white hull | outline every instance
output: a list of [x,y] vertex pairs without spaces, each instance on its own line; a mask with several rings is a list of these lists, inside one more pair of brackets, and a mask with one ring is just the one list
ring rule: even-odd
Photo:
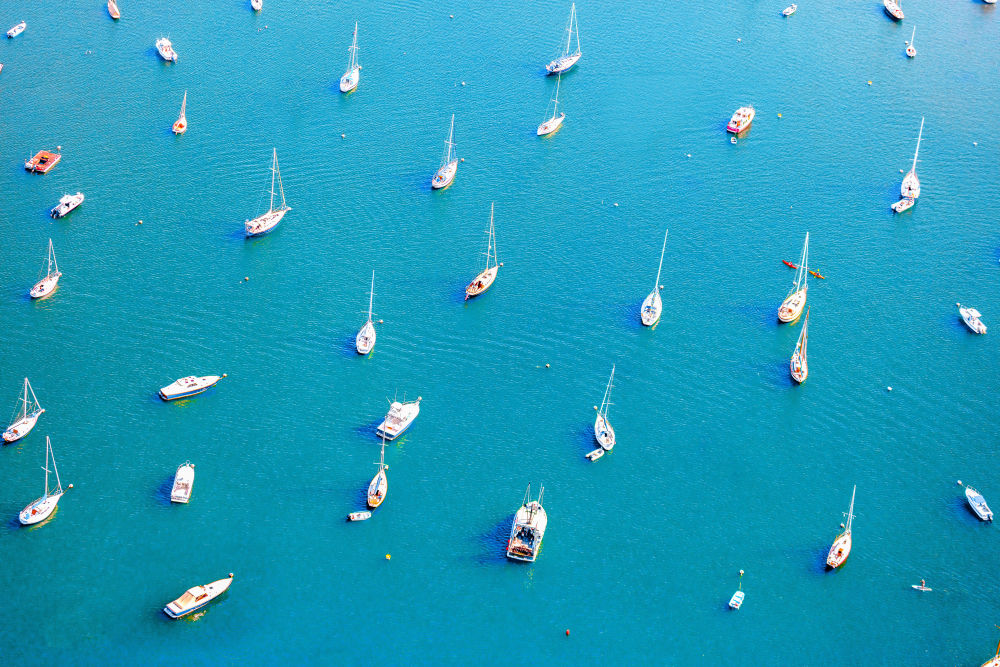
[[359,354],[366,355],[373,349],[376,341],[376,334],[374,325],[370,319],[363,326],[356,337],[356,349]]
[[459,160],[455,159],[441,167],[433,176],[431,185],[433,189],[442,189],[448,187],[453,181],[457,173],[458,161]]
[[892,18],[898,21],[904,19],[904,15],[901,9],[895,0],[884,0],[883,3],[886,13]]
[[22,525],[30,525],[40,523],[49,517],[55,509],[63,493],[59,493],[37,499],[24,508],[19,515],[19,520]]
[[782,11],[782,15],[787,17],[793,14],[797,11],[797,5],[793,4],[788,7]]
[[347,521],[363,521],[368,519],[372,517],[372,512],[368,511],[362,511],[358,512],[352,512],[347,515]]
[[177,62],[177,54],[173,49],[170,41],[164,38],[156,40],[156,49],[163,60],[171,62]]
[[489,289],[497,277],[499,266],[494,266],[483,270],[466,288],[466,299],[482,294]]
[[611,451],[616,443],[615,433],[613,428],[603,415],[599,414],[595,417],[594,430],[594,434],[596,442],[606,451]]
[[178,467],[175,476],[171,492],[171,502],[176,503],[188,503],[192,494],[195,475],[194,464],[186,463]]
[[920,182],[915,172],[911,170],[911,171],[907,173],[902,182],[900,190],[901,197],[915,199],[920,197]]
[[360,67],[355,67],[355,68],[346,72],[340,79],[340,92],[345,93],[350,92],[356,89],[359,83],[360,75]]
[[287,211],[291,210],[289,206],[287,208],[270,211],[252,220],[246,220],[245,225],[246,236],[250,237],[262,235],[269,232],[278,225]]
[[31,298],[36,299],[45,298],[55,291],[61,274],[57,272],[44,278],[35,284],[31,289],[29,293]]
[[797,350],[793,355],[790,362],[790,373],[792,378],[798,383],[803,383],[806,379],[808,375],[808,369],[807,360],[800,355]]
[[738,610],[741,606],[744,600],[745,596],[743,591],[736,591],[732,597],[729,603],[730,608]]
[[965,494],[968,503],[971,508],[980,519],[984,521],[992,521],[993,514],[982,495],[977,491],[971,487],[967,486]]
[[200,377],[190,376],[179,379],[172,383],[160,389],[159,394],[162,399],[168,401],[195,395],[203,392],[217,384],[221,377],[212,375]]
[[83,194],[78,192],[76,195],[64,195],[60,200],[59,204],[53,208],[50,212],[51,217],[57,219],[63,217],[83,203],[85,198]]
[[23,20],[22,22],[14,26],[8,30],[6,34],[8,38],[13,38],[19,35],[26,29],[26,24]]
[[915,200],[911,198],[904,198],[896,202],[891,205],[892,210],[897,213],[901,213],[913,207]]
[[25,416],[11,424],[2,435],[4,442],[9,443],[15,442],[28,435],[35,426],[39,417],[44,412],[44,408],[31,414]]
[[849,556],[852,545],[852,540],[850,532],[846,532],[839,535],[835,540],[830,549],[826,563],[828,567],[835,569],[843,564]]
[[406,403],[394,402],[390,405],[390,410],[381,424],[377,427],[376,432],[379,437],[385,437],[386,440],[393,440],[406,431],[418,415],[420,408],[419,401]]
[[787,323],[795,321],[801,314],[805,306],[807,289],[804,288],[793,293],[786,298],[781,305],[778,312],[778,319],[782,322]]
[[548,74],[560,74],[565,72],[572,68],[579,60],[583,53],[577,52],[579,53],[570,54],[556,59],[550,62],[546,67]]
[[233,580],[233,576],[231,572],[229,577],[201,586],[197,586],[190,589],[177,599],[169,603],[163,610],[165,614],[176,619],[191,613],[205,606],[210,602],[228,590]]
[[552,134],[560,128],[565,117],[565,113],[561,113],[559,116],[555,116],[544,122],[538,126],[537,133],[538,136],[547,136]]
[[384,500],[387,493],[387,477],[383,467],[376,475],[369,484],[367,495],[367,501],[368,507],[374,509],[380,506]]
[[662,303],[658,286],[646,298],[643,302],[640,313],[642,324],[646,326],[653,326],[659,321],[662,311]]
[[263,0],[251,0],[251,6],[254,11],[261,11],[263,2]]
[[751,106],[746,107],[742,107],[736,110],[727,125],[727,131],[735,134],[739,134],[749,129],[755,117],[755,109]]
[[965,308],[960,305],[958,305],[960,315],[967,327],[973,332],[981,335],[987,333],[987,328],[980,318],[981,317],[977,310],[973,309]]
[[507,552],[507,558],[527,562],[534,562],[539,552],[547,525],[547,516],[545,511],[537,501],[531,501],[519,509],[515,516]]

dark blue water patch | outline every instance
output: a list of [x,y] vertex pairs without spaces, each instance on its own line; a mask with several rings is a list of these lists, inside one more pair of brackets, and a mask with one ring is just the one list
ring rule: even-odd
[[475,546],[472,557],[473,561],[480,565],[495,566],[508,562],[506,555],[507,542],[515,514],[513,512],[497,522],[487,530],[479,534],[474,541]]
[[[366,439],[370,438],[374,438],[380,442],[381,440],[376,433],[377,427],[381,424],[384,416],[368,422],[354,427],[354,431],[358,436]],[[387,445],[392,441],[386,440]],[[385,411],[388,412],[388,407]]]
[[175,475],[171,475],[163,480],[156,488],[153,495],[154,499],[159,505],[170,506],[174,504],[170,499],[172,489]]

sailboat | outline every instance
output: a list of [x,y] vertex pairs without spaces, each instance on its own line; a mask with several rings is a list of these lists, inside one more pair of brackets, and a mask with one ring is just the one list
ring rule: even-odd
[[846,514],[846,523],[844,531],[837,536],[829,551],[826,563],[829,568],[834,569],[842,565],[846,560],[850,553],[852,545],[852,521],[854,517],[853,510],[856,488],[856,484],[852,492],[852,498],[849,510]]
[[883,0],[884,11],[894,20],[899,21],[904,19],[904,15],[900,5],[900,0]]
[[360,71],[361,68],[359,64],[357,54],[358,50],[357,41],[357,33],[358,25],[356,21],[354,32],[352,45],[349,49],[350,53],[349,63],[346,71],[340,79],[340,92],[345,93],[350,92],[356,89],[359,83]]
[[376,339],[376,333],[372,319],[373,293],[375,272],[373,271],[370,295],[370,301],[367,321],[362,327],[356,337],[356,348],[358,353],[363,355],[367,354],[373,349]]
[[182,104],[179,116],[173,125],[171,130],[177,135],[182,134],[187,130],[186,109],[186,90],[182,100]]
[[807,333],[809,310],[807,309],[806,317],[793,354],[790,361],[790,372],[791,376],[797,383],[801,383],[805,381],[808,375],[807,350]]
[[120,12],[116,0],[108,0],[107,7],[110,17],[115,20],[120,19]]
[[[22,525],[29,525],[38,523],[46,519],[52,514],[64,492],[61,485],[51,444],[50,438],[46,436],[45,488],[44,495],[26,506],[19,515],[19,520]],[[49,460],[57,481],[56,487],[50,491],[49,484]],[[72,489],[72,483],[67,487]]]
[[[27,378],[25,378],[24,383],[23,394],[18,400],[11,423],[2,435],[4,442],[12,443],[26,436],[34,427],[39,417],[45,410],[40,405]],[[29,392],[31,398],[29,402]]]
[[[571,12],[569,22],[567,28],[567,39],[561,55],[546,66],[546,69],[549,74],[560,74],[568,70],[574,66],[582,55],[579,43],[578,26],[575,8],[575,2],[571,6]],[[574,52],[569,52],[574,35],[576,39],[576,48]]]
[[36,299],[47,297],[56,289],[59,279],[62,275],[58,268],[51,238],[49,241],[47,260],[47,268],[45,277],[41,278],[31,289],[29,293],[31,298]]
[[[495,241],[494,220],[494,203],[491,202],[491,213],[486,261],[485,267],[473,280],[466,288],[466,300],[484,293],[493,283],[497,277],[498,269],[502,265],[497,263],[497,259]],[[492,266],[490,259],[492,255]]]
[[456,175],[459,161],[455,152],[455,143],[453,142],[454,122],[454,114],[452,114],[449,136],[445,143],[446,148],[444,154],[441,165],[433,177],[431,185],[433,189],[442,189],[448,187],[453,181]]
[[[273,150],[272,177],[269,211],[251,220],[245,221],[246,236],[250,237],[264,234],[272,230],[281,220],[287,211],[292,209],[286,205],[276,153],[276,149]],[[281,201],[280,207],[275,208],[274,203],[275,193],[274,188],[275,180],[277,180]]]
[[262,10],[263,0],[251,0],[251,6],[254,11],[260,11]]
[[561,78],[561,74],[557,81],[557,87],[555,95],[553,99],[553,109],[552,116],[537,127],[537,136],[547,136],[552,134],[560,128],[565,117],[565,113],[558,113],[558,97]]
[[669,230],[665,230],[665,234],[657,276],[653,291],[646,297],[641,306],[640,315],[642,324],[646,326],[653,326],[659,321],[662,311],[662,303],[660,295],[660,290],[659,279],[661,274],[663,257],[665,252],[665,246]]
[[996,655],[982,664],[981,667],[1000,667],[1000,642],[998,642]]
[[922,138],[922,130],[924,123],[924,118],[922,118],[912,165],[911,170],[907,173],[902,182],[900,191],[903,198],[908,198],[915,199],[920,197],[920,183],[915,170],[918,157],[920,142]]
[[911,40],[907,43],[907,47],[905,52],[908,57],[912,58],[916,56],[916,51],[914,45],[915,29],[915,25],[911,34]]
[[384,462],[384,457],[385,439],[383,434],[380,458],[380,461],[376,464],[379,466],[379,470],[375,477],[370,482],[367,493],[367,503],[369,508],[374,509],[380,506],[384,500],[387,492],[387,478],[386,473],[387,467]]
[[596,440],[603,450],[607,451],[611,451],[616,443],[615,432],[607,419],[610,402],[610,393],[613,386],[613,382],[615,370],[614,364],[602,403],[594,422],[594,434]]
[[806,302],[807,292],[808,264],[808,251],[809,233],[807,232],[805,238],[802,254],[796,274],[796,278],[793,287],[780,306],[778,313],[778,320],[786,323],[795,321],[801,314]]

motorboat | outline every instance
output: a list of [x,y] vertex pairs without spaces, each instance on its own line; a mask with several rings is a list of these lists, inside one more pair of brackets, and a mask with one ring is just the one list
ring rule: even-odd
[[981,315],[977,309],[963,307],[960,303],[956,303],[960,315],[967,327],[976,334],[985,334],[987,331],[987,327],[981,320]]
[[22,395],[19,397],[12,422],[2,434],[2,438],[5,443],[15,442],[26,436],[35,426],[40,416],[45,410],[40,405],[27,378],[25,378]]
[[175,619],[185,616],[202,608],[227,591],[231,584],[234,577],[233,573],[229,573],[228,577],[204,585],[196,586],[187,590],[183,595],[168,604],[163,610],[166,615]]
[[491,212],[490,225],[488,235],[488,246],[485,255],[486,259],[484,268],[467,286],[465,292],[465,300],[479,295],[488,290],[495,280],[497,276],[500,265],[497,261],[495,241],[494,216],[494,204],[491,202]]
[[804,382],[808,376],[807,345],[808,335],[807,330],[808,326],[809,310],[807,310],[805,320],[793,354],[790,361],[790,374],[794,381],[800,384]]
[[751,106],[744,106],[735,111],[727,125],[727,132],[739,135],[749,129],[755,116],[755,109]]
[[892,19],[899,21],[904,19],[904,14],[899,4],[898,0],[883,0],[884,10]]
[[453,140],[454,126],[454,114],[452,114],[449,136],[445,143],[445,150],[441,165],[432,178],[431,185],[432,189],[443,189],[449,186],[453,181],[456,175],[459,162],[455,149],[455,144]]
[[846,514],[846,523],[844,531],[837,536],[830,548],[826,562],[827,567],[831,569],[835,569],[843,564],[847,559],[850,553],[852,546],[852,530],[853,510],[856,488],[856,484],[852,493],[852,500],[849,510]]
[[170,500],[174,503],[188,503],[192,492],[195,475],[195,466],[190,461],[186,461],[177,468],[172,486]]
[[374,509],[380,506],[383,502],[387,493],[387,467],[384,462],[385,438],[383,435],[380,457],[380,461],[376,463],[380,468],[369,484],[367,492],[367,504],[369,508]]
[[347,515],[347,521],[351,522],[356,521],[363,521],[369,519],[372,515],[372,511],[360,511],[356,512],[352,512]]
[[[65,492],[62,488],[52,449],[50,438],[46,435],[46,460],[44,468],[45,472],[45,491],[43,496],[35,500],[24,508],[19,515],[19,520],[22,525],[30,525],[40,523],[49,517],[54,511]],[[54,489],[49,488],[49,478],[50,472],[54,473],[57,483]],[[48,469],[51,460],[52,472]],[[73,484],[69,484],[68,489],[72,488]]]
[[8,30],[6,34],[8,38],[13,38],[21,34],[26,28],[26,21],[22,21],[15,25]]
[[807,295],[808,263],[808,251],[809,233],[807,232],[805,238],[801,259],[796,273],[796,277],[793,286],[779,308],[778,313],[778,318],[780,322],[789,323],[795,321],[801,314],[806,303]]
[[914,198],[910,197],[904,197],[890,206],[892,210],[897,213],[901,213],[913,207],[915,202]]
[[176,62],[177,60],[177,55],[172,46],[172,44],[168,38],[162,37],[157,39],[155,43],[156,48],[159,54],[165,61]]
[[45,276],[35,283],[29,292],[30,297],[34,299],[39,299],[44,298],[52,294],[55,290],[58,284],[59,279],[62,275],[58,268],[51,239],[49,239],[49,243],[47,259],[47,268]]
[[966,485],[965,493],[966,499],[970,507],[981,520],[986,521],[992,521],[993,514],[983,496],[976,490],[970,486]]
[[373,349],[376,341],[376,332],[372,318],[373,296],[374,280],[375,274],[373,269],[368,318],[356,336],[356,349],[359,354],[366,355]]
[[797,4],[791,4],[782,11],[782,15],[786,17],[790,16],[797,11]]
[[729,602],[729,607],[737,611],[741,606],[744,600],[745,596],[744,592],[741,590],[736,591]]
[[340,91],[343,93],[351,92],[357,88],[359,82],[361,66],[359,64],[357,54],[358,50],[357,41],[357,34],[358,24],[356,23],[353,35],[353,41],[351,47],[349,47],[350,54],[349,63],[347,69],[340,79]]
[[614,364],[612,370],[606,389],[606,391],[594,423],[594,434],[596,442],[606,451],[611,451],[614,447],[616,443],[615,431],[608,420],[608,411],[610,404],[610,393],[613,386],[613,382],[615,370]]
[[[548,74],[560,74],[569,70],[577,63],[582,54],[580,49],[577,18],[575,8],[575,2],[571,6],[571,12],[569,22],[566,30],[567,34],[566,42],[562,49],[562,54],[545,66]],[[574,36],[575,36],[576,46],[575,51],[570,51]]]
[[391,441],[403,434],[410,426],[419,413],[421,396],[415,401],[405,402],[393,401],[390,406],[390,410],[376,429],[377,435]]
[[541,504],[544,491],[542,486],[537,500],[530,500],[530,483],[521,506],[516,513],[512,526],[506,554],[509,559],[528,562],[535,562],[540,549],[547,524],[547,515]]
[[50,214],[52,218],[57,219],[63,217],[76,208],[84,201],[85,197],[81,192],[74,195],[67,194],[61,197],[58,205],[51,209]]
[[[259,236],[267,233],[277,226],[284,216],[291,208],[286,205],[275,148],[273,152],[272,170],[272,180],[270,194],[270,202],[268,211],[253,219],[245,221],[245,232],[247,237]],[[275,207],[275,181],[278,185],[280,196],[280,206]]]
[[189,397],[199,394],[216,385],[222,379],[228,375],[224,374],[221,376],[212,375],[199,377],[195,376],[187,376],[179,379],[159,390],[159,396],[165,401],[169,401]]
[[116,0],[108,0],[107,7],[109,14],[111,18],[116,20],[120,19],[120,12]]
[[669,230],[665,230],[665,234],[657,276],[654,284],[654,288],[644,300],[640,309],[640,317],[641,321],[644,326],[653,326],[659,321],[662,311],[662,301],[660,293],[661,288],[659,281],[662,269],[662,264],[665,251],[665,246]]

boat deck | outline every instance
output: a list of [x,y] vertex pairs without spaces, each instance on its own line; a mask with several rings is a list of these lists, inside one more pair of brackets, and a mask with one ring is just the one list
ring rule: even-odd
[[51,170],[61,160],[61,154],[43,150],[38,152],[37,154],[25,163],[25,169],[32,172],[44,174]]

